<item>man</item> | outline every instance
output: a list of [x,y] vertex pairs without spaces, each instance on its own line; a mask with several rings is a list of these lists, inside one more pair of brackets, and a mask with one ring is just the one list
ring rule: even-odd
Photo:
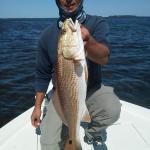
[[109,30],[108,24],[106,22],[102,17],[88,15],[84,12],[83,7],[83,0],[56,0],[59,11],[60,18],[46,29],[43,32],[39,41],[39,48],[37,56],[36,79],[36,83],[35,87],[36,91],[36,97],[35,106],[31,118],[32,124],[35,128],[40,126],[41,130],[41,140],[42,150],[57,150],[62,149],[62,145],[61,141],[63,141],[65,137],[66,132],[64,132],[66,128],[57,114],[55,110],[51,101],[50,101],[48,105],[48,109],[46,115],[42,121],[40,125],[41,108],[41,104],[45,95],[50,80],[54,78],[54,68],[56,60],[56,54],[59,34],[61,23],[67,18],[71,18],[74,20],[78,19],[81,24],[81,32],[82,36],[85,46],[85,50],[87,54],[87,60],[89,76],[88,81],[87,93],[87,97],[86,102],[89,113],[92,119],[90,124],[84,125],[85,130],[85,134],[84,141],[91,146],[96,150],[108,150],[105,144],[106,138],[106,128],[114,123],[119,117],[121,109],[121,105],[118,98],[114,94],[112,89],[101,86],[102,82],[101,75],[101,66],[106,64],[108,62],[109,54],[109,49],[107,37]]

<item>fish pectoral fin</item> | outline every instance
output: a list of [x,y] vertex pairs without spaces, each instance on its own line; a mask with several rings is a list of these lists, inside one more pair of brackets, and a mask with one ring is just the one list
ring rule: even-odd
[[52,100],[52,101],[55,109],[60,118],[65,125],[67,125],[67,123],[63,112],[62,109],[60,101],[57,90],[56,89],[53,95]]

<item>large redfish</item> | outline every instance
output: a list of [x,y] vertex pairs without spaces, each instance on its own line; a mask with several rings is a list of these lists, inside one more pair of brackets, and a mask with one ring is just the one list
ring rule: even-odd
[[87,67],[85,55],[84,46],[81,34],[80,25],[77,20],[76,20],[75,24],[71,19],[67,19],[63,24],[61,28],[60,38],[59,38],[57,55],[57,59],[55,71],[56,75],[56,90],[54,96],[53,102],[56,110],[64,123],[68,126],[69,132],[69,137],[64,147],[64,150],[82,150],[79,134],[80,133],[79,128],[80,130],[80,123],[83,117],[84,113],[86,109],[85,101],[86,97],[87,81]]

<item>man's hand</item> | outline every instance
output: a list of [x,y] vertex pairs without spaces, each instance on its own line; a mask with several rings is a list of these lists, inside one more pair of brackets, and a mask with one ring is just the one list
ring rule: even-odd
[[107,64],[109,55],[109,48],[105,45],[102,43],[97,42],[90,34],[87,28],[85,28],[82,24],[81,27],[81,33],[84,44],[84,47],[86,51],[87,57],[94,62],[100,65],[104,65]]
[[36,95],[35,106],[31,116],[31,122],[33,126],[37,128],[38,127],[39,127],[41,122],[40,118],[41,114],[41,105],[45,96],[45,93],[43,92],[37,92]]
[[35,107],[32,113],[31,117],[31,121],[32,125],[36,128],[40,126],[41,120],[40,121],[41,114],[41,110],[42,109],[38,108]]

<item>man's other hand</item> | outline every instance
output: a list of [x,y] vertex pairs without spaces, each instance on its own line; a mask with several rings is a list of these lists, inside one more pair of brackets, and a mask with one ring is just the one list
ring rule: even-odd
[[37,128],[40,126],[41,120],[40,121],[41,114],[41,110],[42,109],[38,108],[35,107],[32,113],[31,118],[31,122],[34,127]]

